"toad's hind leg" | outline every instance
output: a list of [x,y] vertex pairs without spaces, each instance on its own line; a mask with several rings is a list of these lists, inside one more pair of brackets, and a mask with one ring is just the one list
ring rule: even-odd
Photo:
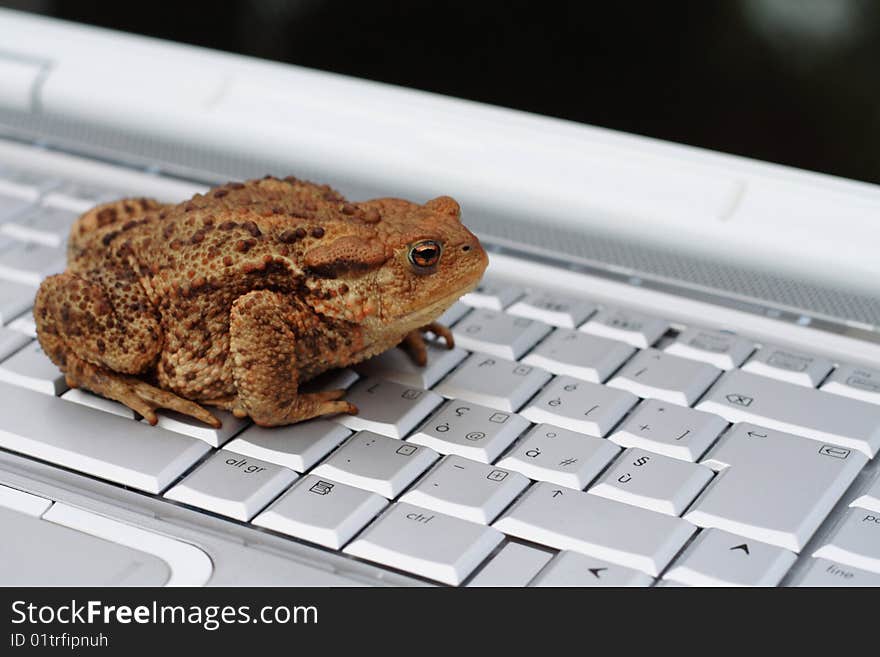
[[84,361],[75,356],[68,355],[65,375],[69,387],[84,387],[105,397],[121,402],[142,416],[152,425],[157,424],[158,419],[155,410],[160,409],[169,409],[192,417],[218,429],[222,424],[214,415],[201,406],[132,376],[121,375]]
[[[112,371],[128,374],[140,374],[150,368],[158,357],[162,343],[159,321],[143,291],[135,284],[117,288],[105,286],[69,272],[45,278],[37,292],[33,312],[39,340],[47,354],[64,371],[63,353],[54,353],[53,347],[64,346],[64,353],[72,352],[81,359]],[[139,310],[131,311],[132,306],[136,306]]]
[[257,290],[246,294],[235,301],[230,314],[230,351],[233,362],[233,374],[240,407],[260,426],[272,426],[290,424],[323,415],[342,413],[354,413],[358,410],[351,404],[340,399],[345,394],[344,390],[302,394],[298,392],[298,369],[296,355],[296,337],[313,327],[314,317],[303,311],[293,308],[283,295],[267,290]]
[[134,376],[146,372],[154,362],[161,347],[157,320],[146,309],[123,323],[113,309],[135,292],[106,294],[101,286],[68,272],[45,279],[37,294],[34,309],[38,337],[43,350],[62,371],[70,387],[83,387],[104,396],[121,402],[144,417],[153,425],[157,422],[156,409],[165,408],[187,414],[216,427],[220,424],[214,416],[200,406],[149,384]]

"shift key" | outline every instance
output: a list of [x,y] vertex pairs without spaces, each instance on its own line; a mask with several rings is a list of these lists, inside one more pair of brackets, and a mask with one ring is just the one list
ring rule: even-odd
[[0,382],[0,398],[4,412],[0,414],[0,447],[31,456],[69,469],[152,493],[160,493],[209,451],[210,447],[202,441],[90,408],[8,383]]

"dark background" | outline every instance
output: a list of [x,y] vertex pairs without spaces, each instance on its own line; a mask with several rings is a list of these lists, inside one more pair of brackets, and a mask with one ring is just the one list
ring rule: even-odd
[[406,1],[282,0],[157,3],[29,0],[0,0],[0,4],[76,21],[403,85],[879,183],[880,177],[880,4],[877,0],[710,0],[643,2]]

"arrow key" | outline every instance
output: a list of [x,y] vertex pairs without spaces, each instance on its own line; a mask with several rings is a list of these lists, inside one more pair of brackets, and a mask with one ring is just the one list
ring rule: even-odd
[[511,536],[560,550],[570,550],[657,576],[689,540],[695,528],[686,521],[580,491],[540,482],[533,485],[493,526]]
[[556,556],[529,585],[536,587],[649,587],[654,579],[645,573],[571,551],[563,551]]
[[692,586],[758,586],[769,587],[776,586],[795,562],[796,556],[793,552],[739,536],[719,529],[707,529],[698,536],[664,575],[664,581],[671,581]]

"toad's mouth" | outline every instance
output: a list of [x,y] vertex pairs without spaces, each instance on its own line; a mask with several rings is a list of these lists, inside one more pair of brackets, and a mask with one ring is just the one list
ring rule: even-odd
[[479,283],[479,279],[468,283],[454,292],[439,298],[428,305],[395,318],[393,321],[410,330],[414,330],[423,326],[433,321],[455,303],[460,297],[476,288]]

